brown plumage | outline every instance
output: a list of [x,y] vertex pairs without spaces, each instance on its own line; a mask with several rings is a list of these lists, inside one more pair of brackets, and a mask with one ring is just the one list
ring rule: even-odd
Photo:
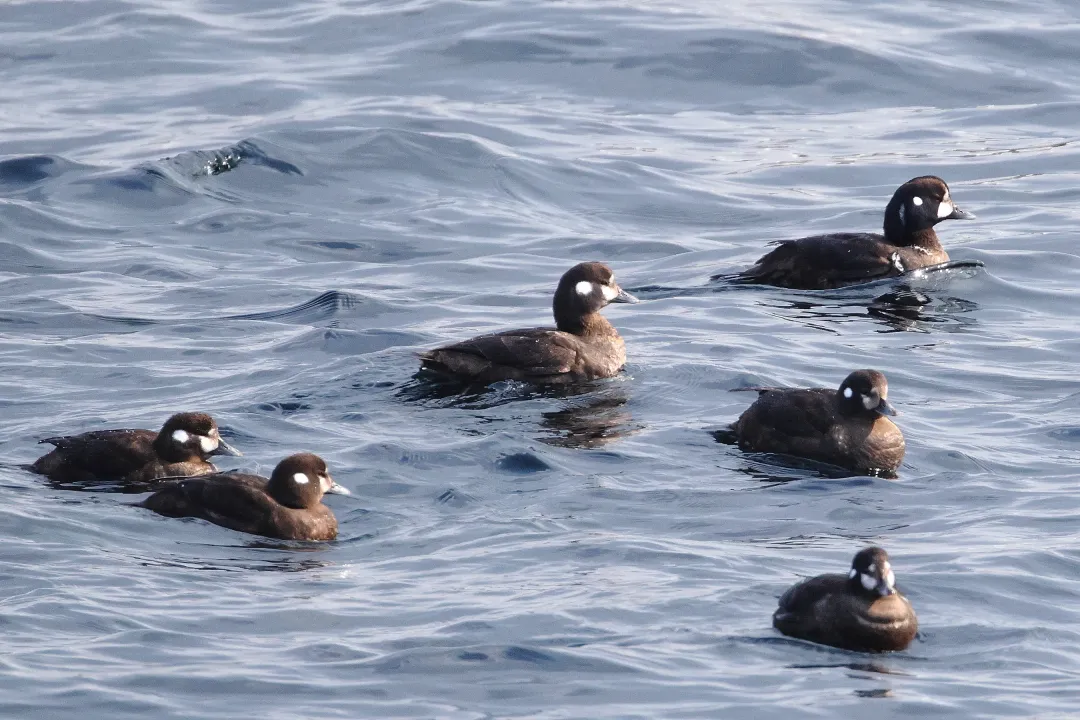
[[974,219],[974,215],[954,206],[947,184],[935,175],[913,178],[896,190],[885,210],[884,234],[862,233],[837,233],[784,241],[738,276],[740,281],[800,289],[830,289],[896,276],[917,269],[950,261],[933,227],[944,219]]
[[740,448],[748,451],[780,453],[821,461],[862,473],[894,472],[901,462],[905,451],[904,438],[899,428],[883,415],[897,413],[887,401],[888,387],[884,374],[874,370],[860,370],[851,373],[837,390],[823,389],[746,388],[760,392],[759,397],[739,418],[733,426]]
[[331,510],[322,503],[324,493],[350,494],[347,490],[336,484],[330,476],[325,463],[320,457],[310,453],[299,453],[282,460],[275,468],[269,480],[260,476],[241,473],[218,473],[179,480],[168,484],[142,502],[141,506],[168,517],[197,517],[237,531],[286,540],[330,541],[337,537],[337,521]]
[[116,482],[129,483],[146,483],[162,477],[191,476],[215,472],[217,468],[206,458],[218,454],[241,455],[221,439],[216,422],[208,414],[184,412],[170,416],[160,431],[129,429],[93,431],[77,435],[52,437],[39,442],[55,445],[54,449],[34,462],[29,469],[60,483]]
[[503,380],[520,380],[544,383],[560,383],[610,377],[619,372],[626,362],[625,344],[617,331],[598,311],[610,303],[636,303],[637,299],[619,288],[610,269],[602,263],[586,262],[573,267],[562,276],[553,300],[556,328],[519,329],[481,336],[426,352],[420,356],[423,369],[478,384],[488,384]]
[[789,588],[780,598],[773,620],[774,627],[785,635],[846,649],[867,652],[897,651],[907,648],[917,634],[918,620],[908,600],[895,589],[893,571],[887,554],[882,548],[872,547],[861,551],[855,556],[849,574],[827,574],[808,579]]

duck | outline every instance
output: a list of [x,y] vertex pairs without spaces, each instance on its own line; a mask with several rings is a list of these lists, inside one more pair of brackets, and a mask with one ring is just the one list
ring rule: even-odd
[[421,369],[438,376],[450,377],[472,384],[484,385],[507,380],[516,380],[534,383],[563,383],[612,377],[622,369],[626,362],[625,344],[618,332],[599,312],[610,303],[637,303],[638,299],[620,288],[611,269],[602,262],[585,262],[575,265],[562,275],[554,295],[553,308],[556,327],[519,329],[484,335],[421,353]]
[[216,472],[217,468],[207,458],[216,455],[242,456],[240,452],[222,439],[216,422],[210,415],[200,412],[179,412],[170,416],[159,431],[139,429],[114,429],[91,431],[75,435],[48,437],[38,442],[53,445],[54,449],[36,460],[28,469],[59,483],[115,482],[126,483],[148,483],[164,477],[193,476]]
[[740,416],[732,428],[740,448],[746,451],[785,454],[819,461],[864,474],[891,474],[898,468],[905,454],[905,441],[901,430],[887,417],[899,414],[888,400],[888,383],[883,373],[870,369],[852,371],[836,390],[824,388],[799,389],[754,387],[739,389],[757,391],[760,396]]
[[863,652],[883,652],[904,650],[911,644],[918,631],[917,617],[909,601],[895,588],[895,577],[888,554],[880,546],[861,549],[854,557],[848,574],[825,574],[805,580],[791,587],[781,596],[773,618],[773,626],[784,635],[839,648]]
[[940,243],[934,228],[940,221],[955,219],[975,219],[976,215],[961,209],[954,203],[948,185],[940,177],[927,175],[911,179],[897,189],[885,208],[883,233],[832,233],[779,242],[777,248],[763,256],[752,266],[736,275],[736,281],[807,290],[833,289],[898,276],[917,269],[948,262],[949,256]]
[[269,479],[258,475],[235,472],[218,473],[180,479],[167,484],[138,504],[168,518],[196,517],[233,530],[276,539],[302,541],[330,541],[336,539],[338,530],[337,520],[330,508],[321,502],[325,493],[351,494],[347,489],[337,484],[330,475],[325,461],[317,455],[305,452],[291,455],[277,464]]

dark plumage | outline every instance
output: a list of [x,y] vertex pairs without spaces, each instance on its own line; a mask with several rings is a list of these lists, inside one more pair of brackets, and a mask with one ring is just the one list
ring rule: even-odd
[[896,415],[896,411],[887,401],[888,385],[884,374],[874,370],[859,370],[851,373],[837,390],[817,389],[745,388],[760,392],[759,397],[739,418],[733,427],[741,449],[749,451],[781,453],[817,460],[863,473],[893,472],[900,464],[905,453],[905,441],[899,428],[883,415]]
[[554,296],[553,305],[556,327],[513,330],[482,336],[422,353],[420,357],[423,369],[475,383],[488,384],[503,380],[522,380],[535,382],[554,383],[610,377],[618,373],[626,361],[625,344],[614,327],[598,312],[609,303],[637,303],[637,299],[624,291],[615,283],[613,272],[604,263],[586,262],[573,267],[562,276]]
[[779,599],[779,606],[773,617],[773,626],[785,635],[846,649],[867,652],[895,651],[907,648],[918,631],[918,620],[908,600],[894,588],[894,576],[887,553],[879,547],[871,547],[856,553],[849,574],[826,574],[803,581],[788,589]]
[[34,462],[29,469],[55,481],[73,483],[115,481],[129,483],[146,483],[165,476],[191,476],[216,472],[216,467],[206,459],[215,454],[241,455],[220,437],[216,422],[208,414],[184,412],[171,416],[158,433],[150,430],[128,429],[94,431],[71,436],[50,437],[39,442],[55,445],[54,449]]
[[287,457],[276,466],[269,480],[260,476],[241,473],[218,473],[180,480],[170,483],[139,504],[160,514],[171,517],[198,517],[221,526],[247,533],[288,540],[330,541],[337,537],[337,521],[331,510],[322,503],[324,493],[349,494],[348,490],[336,484],[330,476],[324,461],[315,454],[299,453]]
[[884,234],[862,233],[838,233],[785,241],[738,276],[740,281],[800,289],[825,289],[841,287],[899,275],[916,269],[947,262],[950,258],[940,244],[933,226],[945,219],[974,219],[974,215],[954,206],[947,184],[936,176],[923,176],[912,179],[898,188],[885,209]]

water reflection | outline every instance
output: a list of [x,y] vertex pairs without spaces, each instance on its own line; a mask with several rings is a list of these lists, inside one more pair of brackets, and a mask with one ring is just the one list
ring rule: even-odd
[[869,318],[883,326],[878,332],[929,332],[933,329],[955,332],[968,330],[977,323],[974,313],[980,308],[976,302],[949,295],[940,296],[905,285],[898,285],[884,293],[873,297],[827,294],[812,296],[801,294],[795,299],[770,297],[761,299],[760,305],[782,311],[784,315],[812,327],[829,332],[838,332],[832,325],[836,323],[859,321]]
[[928,332],[932,329],[950,331],[965,331],[977,323],[973,313],[980,308],[975,302],[948,294],[948,288],[956,280],[974,277],[984,265],[981,261],[953,261],[908,273],[902,276],[829,290],[795,290],[741,282],[738,275],[729,273],[714,275],[708,285],[682,288],[655,285],[630,288],[631,292],[643,300],[696,296],[733,291],[761,293],[759,304],[816,329],[836,333],[835,323],[861,321],[868,317],[884,326],[879,332]]
[[628,395],[624,389],[620,388],[611,392],[590,398],[583,403],[574,403],[561,410],[543,412],[541,426],[546,433],[538,438],[542,442],[549,445],[572,448],[597,448],[640,431],[645,426],[634,422],[631,414],[627,409]]

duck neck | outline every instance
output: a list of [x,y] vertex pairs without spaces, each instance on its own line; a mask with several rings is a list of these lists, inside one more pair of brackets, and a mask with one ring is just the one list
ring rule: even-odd
[[161,458],[170,462],[182,462],[194,459],[193,454],[182,447],[179,447],[170,436],[160,432],[152,443],[156,454]]
[[886,219],[884,227],[884,235],[887,243],[900,247],[913,246],[932,251],[940,250],[941,246],[937,234],[932,226],[910,232],[900,220],[899,216],[894,217],[890,215]]
[[617,331],[604,316],[597,312],[574,318],[562,317],[556,317],[557,328],[561,331],[580,336],[618,336]]

